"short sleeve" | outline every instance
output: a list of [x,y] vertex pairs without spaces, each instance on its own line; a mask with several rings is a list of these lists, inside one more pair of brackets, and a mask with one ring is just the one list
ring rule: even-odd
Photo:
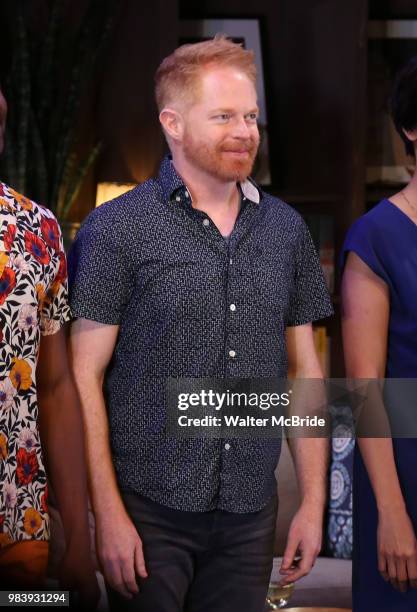
[[286,326],[296,326],[301,325],[331,316],[333,312],[331,300],[319,259],[310,234],[304,220],[300,219],[299,231],[297,236],[294,286],[290,298],[290,303],[286,322]]
[[43,336],[56,334],[65,323],[71,320],[71,314],[69,305],[68,290],[67,265],[66,257],[63,243],[62,234],[59,228],[58,224],[56,224],[59,230],[59,247],[53,259],[54,263],[54,270],[48,286],[44,288],[41,284],[37,286],[37,290],[40,307],[40,331]]
[[107,225],[100,223],[90,216],[86,223],[81,227],[71,248],[68,256],[69,268],[70,300],[71,310],[74,318],[83,318],[110,325],[120,324],[125,308],[129,302],[132,291],[131,277],[126,248],[114,225]]
[[387,275],[382,262],[378,255],[377,246],[377,238],[376,234],[377,230],[370,219],[365,215],[355,222],[349,230],[344,243],[339,263],[341,270],[343,270],[347,259],[348,253],[352,251],[357,254],[368,267],[377,275],[388,283]]

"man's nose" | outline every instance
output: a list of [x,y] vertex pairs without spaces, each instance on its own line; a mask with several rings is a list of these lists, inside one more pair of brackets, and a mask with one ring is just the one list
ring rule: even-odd
[[245,119],[242,115],[241,117],[235,117],[235,121],[233,123],[233,131],[232,129],[233,136],[237,138],[248,139],[250,138],[250,130]]

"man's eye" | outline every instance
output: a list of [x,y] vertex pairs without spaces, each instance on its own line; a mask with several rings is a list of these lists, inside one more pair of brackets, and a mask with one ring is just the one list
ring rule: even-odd
[[223,114],[221,114],[216,117],[217,118],[223,121],[227,121],[230,117],[230,115],[225,113]]
[[256,122],[258,118],[258,117],[256,113],[249,113],[251,114],[247,115],[247,119],[252,122]]

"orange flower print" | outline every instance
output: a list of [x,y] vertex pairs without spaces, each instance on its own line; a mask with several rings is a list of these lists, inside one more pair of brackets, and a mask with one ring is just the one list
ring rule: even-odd
[[23,208],[27,210],[31,210],[32,208],[32,203],[29,199],[15,191],[15,190],[9,187],[8,189],[10,193],[13,197],[20,205]]
[[51,304],[59,293],[62,285],[60,280],[54,280],[54,282],[49,286],[44,295],[44,299],[42,303],[43,304],[38,307],[42,308]]
[[38,307],[39,311],[41,311],[43,307],[46,298],[46,294],[44,285],[42,283],[38,283],[37,285],[36,283],[36,291],[38,303]]
[[0,253],[0,276],[2,276],[5,268],[9,262],[9,256],[6,252],[2,251]]
[[55,298],[59,292],[61,285],[61,281],[59,280],[55,280],[50,286],[47,291],[47,298],[46,303],[52,303]]
[[24,523],[24,528],[27,534],[33,535],[41,528],[42,524],[42,520],[41,516],[39,512],[33,508],[29,508],[25,511],[23,525]]
[[26,360],[14,358],[13,361],[14,364],[9,374],[10,379],[14,387],[18,390],[26,390],[30,388],[32,384],[32,370],[30,364]]
[[[6,199],[2,197],[0,197],[0,207],[3,207],[9,210],[12,210],[12,207],[10,202]],[[2,195],[0,192],[0,196]]]
[[0,458],[6,459],[8,455],[8,447],[7,440],[6,436],[2,433],[0,433]]

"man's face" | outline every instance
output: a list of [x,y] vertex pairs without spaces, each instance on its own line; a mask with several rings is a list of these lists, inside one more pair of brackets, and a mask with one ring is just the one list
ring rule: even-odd
[[218,179],[225,181],[243,181],[250,175],[259,144],[259,134],[257,126],[258,107],[255,87],[248,77],[240,69],[229,67],[208,69],[203,73],[195,102],[183,113],[184,129],[182,144],[183,153],[188,162]]
[[6,125],[7,106],[6,101],[3,95],[1,88],[0,89],[0,154],[2,153],[4,146],[4,137]]

